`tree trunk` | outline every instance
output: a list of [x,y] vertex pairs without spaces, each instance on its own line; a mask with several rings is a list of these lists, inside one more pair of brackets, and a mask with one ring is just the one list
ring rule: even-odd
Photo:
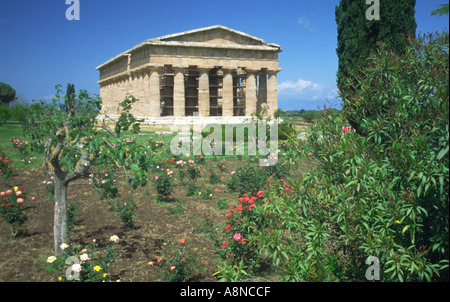
[[58,177],[54,177],[55,191],[54,224],[54,242],[55,254],[60,256],[64,253],[60,246],[64,243],[68,244],[69,240],[67,208],[67,192],[68,182],[64,180],[59,179]]

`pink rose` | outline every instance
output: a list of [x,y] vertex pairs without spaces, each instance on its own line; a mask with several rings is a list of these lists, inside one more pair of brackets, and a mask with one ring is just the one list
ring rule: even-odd
[[236,233],[233,238],[234,238],[235,241],[239,241],[241,239],[241,235],[238,233]]
[[24,200],[22,198],[18,198],[17,201],[17,203],[21,204]]

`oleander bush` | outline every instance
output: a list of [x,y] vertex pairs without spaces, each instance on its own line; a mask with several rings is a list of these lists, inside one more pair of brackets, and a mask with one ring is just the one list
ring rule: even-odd
[[[449,220],[449,137],[448,32],[440,35],[428,35],[409,42],[409,46],[404,55],[398,55],[383,46],[369,58],[369,64],[356,78],[354,95],[341,95],[343,102],[351,103],[352,112],[323,111],[323,119],[311,129],[308,140],[296,156],[308,156],[317,161],[317,168],[294,179],[289,178],[283,183],[274,183],[267,193],[264,206],[255,206],[251,214],[260,218],[261,222],[248,240],[258,247],[266,260],[271,261],[281,280],[306,281],[366,280],[367,258],[372,255],[379,259],[381,281],[427,281],[448,280]],[[357,131],[351,131],[345,119],[349,116],[360,124]]]

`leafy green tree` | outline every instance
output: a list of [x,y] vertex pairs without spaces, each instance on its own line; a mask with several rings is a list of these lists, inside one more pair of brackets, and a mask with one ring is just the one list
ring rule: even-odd
[[5,105],[0,103],[0,125],[2,125],[2,123],[10,119],[11,116],[9,108]]
[[[49,176],[53,176],[55,201],[54,214],[54,242],[55,254],[62,255],[61,243],[69,243],[67,196],[67,190],[69,183],[87,174],[94,165],[101,169],[106,166],[113,174],[114,169],[122,169],[133,187],[147,184],[146,163],[147,158],[145,147],[131,143],[127,143],[120,139],[120,134],[106,127],[105,123],[98,128],[96,119],[102,104],[100,97],[90,97],[83,89],[77,95],[68,88],[69,95],[63,96],[58,84],[56,96],[52,104],[47,104],[43,101],[30,107],[26,119],[22,121],[24,132],[35,143],[44,142],[44,166]],[[139,127],[130,123],[125,117],[116,122],[121,125],[115,127],[125,131],[129,129],[139,132]],[[125,101],[120,104],[123,109],[122,116],[129,117],[130,105],[138,100],[128,96]],[[70,106],[64,106],[69,101]]]
[[16,93],[16,91],[8,84],[0,82],[0,104],[7,104],[15,99]]
[[437,9],[433,11],[432,10],[431,16],[437,15],[440,16],[448,15],[449,13],[449,6],[448,2],[447,4],[438,5],[441,7]]
[[[378,46],[385,44],[391,49],[400,53],[404,52],[406,48],[408,36],[415,36],[416,24],[414,16],[415,12],[415,0],[384,1],[380,1],[380,20],[368,20],[366,17],[366,11],[371,7],[363,0],[341,0],[335,11],[338,35],[338,43],[336,51],[339,59],[337,75],[337,85],[344,98],[353,93],[357,81],[354,80],[354,74],[367,65],[367,60],[370,54],[377,49]],[[343,108],[344,113],[348,112],[352,112],[353,108],[348,102]],[[352,120],[351,115],[347,117],[354,128],[359,129],[358,125]]]

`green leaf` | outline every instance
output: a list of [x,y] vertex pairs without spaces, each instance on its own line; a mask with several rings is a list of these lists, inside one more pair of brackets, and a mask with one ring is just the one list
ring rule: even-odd
[[136,164],[132,164],[131,166],[130,164],[130,168],[134,170],[134,171],[138,171],[139,169],[139,168]]
[[437,160],[441,160],[449,150],[449,146],[446,147],[446,148],[440,151],[436,158]]
[[403,235],[410,227],[410,225],[407,225],[403,228],[402,233]]
[[387,273],[388,273],[392,271],[396,268],[395,264],[393,265],[384,272]]

